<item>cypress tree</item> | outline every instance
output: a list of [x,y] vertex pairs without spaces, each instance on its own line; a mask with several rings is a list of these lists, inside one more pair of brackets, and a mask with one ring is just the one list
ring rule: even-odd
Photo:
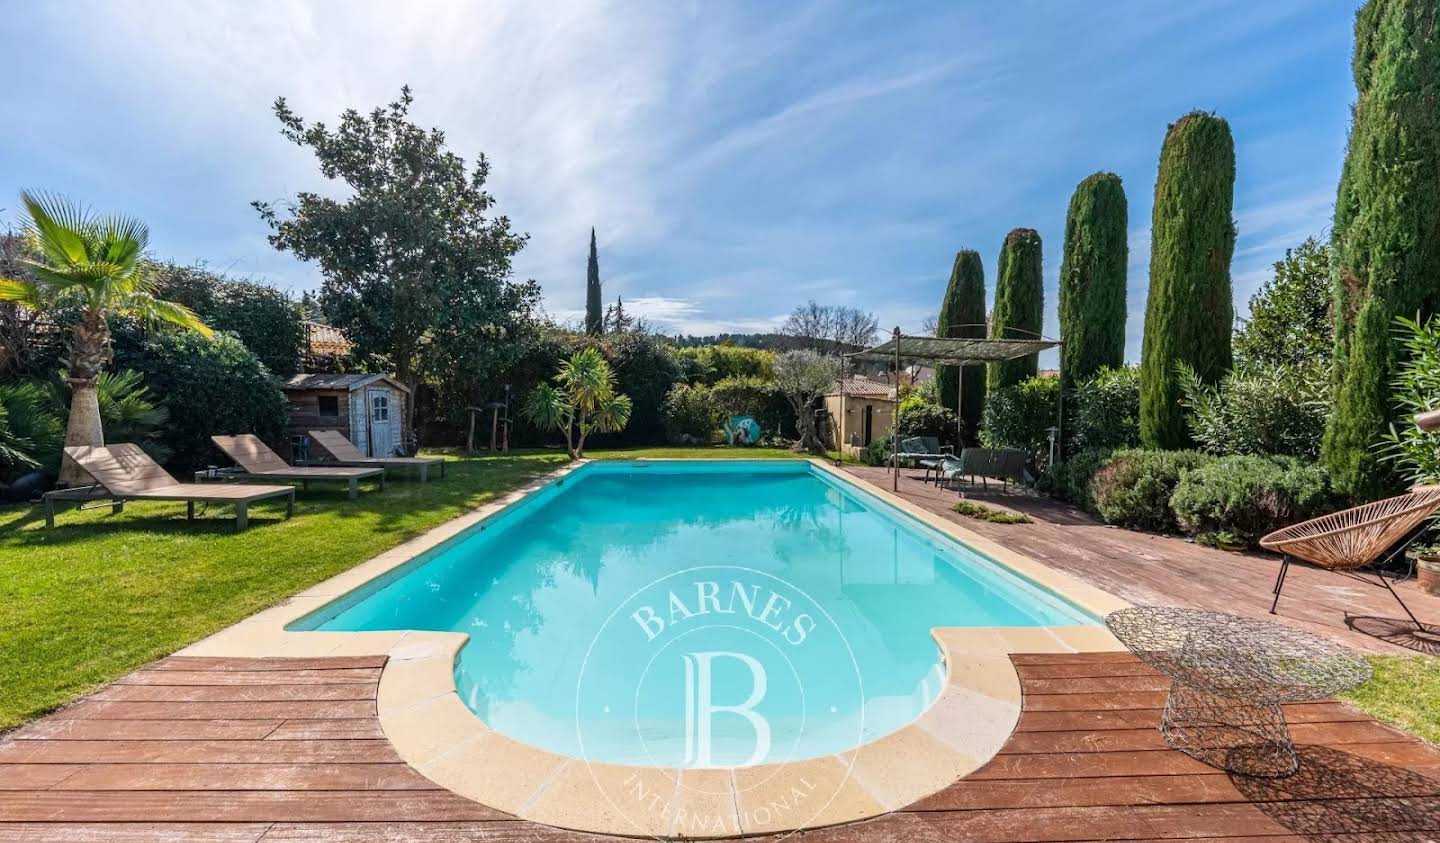
[[1062,345],[1062,388],[1068,390],[1104,367],[1118,367],[1124,364],[1128,249],[1127,236],[1128,216],[1127,201],[1119,175],[1099,171],[1080,182],[1071,199],[1067,216],[1064,248],[1059,281],[1059,316]]
[[1176,363],[1189,364],[1205,382],[1216,382],[1232,365],[1231,335],[1234,318],[1230,270],[1236,234],[1232,213],[1235,166],[1234,146],[1227,121],[1213,114],[1192,111],[1170,126],[1161,151],[1153,208],[1150,276],[1141,361],[1141,440],[1146,448],[1179,448],[1190,442],[1181,404]]
[[598,255],[595,231],[592,226],[587,272],[586,311],[585,328],[587,333],[593,335],[600,335],[603,331],[602,291],[598,265]]
[[1372,0],[1357,12],[1352,69],[1357,90],[1347,151],[1338,192],[1333,226],[1332,271],[1336,330],[1333,369],[1335,403],[1322,447],[1322,460],[1338,490],[1361,498],[1382,495],[1393,481],[1377,460],[1375,445],[1396,415],[1389,388],[1401,353],[1391,336],[1395,316],[1426,318],[1440,308],[1440,104],[1440,36],[1435,3],[1409,0]]
[[[1041,237],[1034,229],[1017,228],[1012,230],[1007,236],[999,258],[994,306],[991,314],[990,337],[998,339],[1038,339],[1043,328],[1043,278]],[[1032,354],[1013,360],[988,364],[988,390],[993,391],[1036,376],[1038,369],[1038,355]]]
[[[986,333],[985,318],[986,308],[983,264],[979,253],[973,250],[962,250],[956,254],[938,319],[937,336],[984,338]],[[963,427],[967,440],[973,440],[978,430],[984,402],[986,373],[983,364],[963,366],[964,399],[961,403]],[[959,366],[941,366],[935,373],[941,404],[948,409],[956,407],[961,382]]]

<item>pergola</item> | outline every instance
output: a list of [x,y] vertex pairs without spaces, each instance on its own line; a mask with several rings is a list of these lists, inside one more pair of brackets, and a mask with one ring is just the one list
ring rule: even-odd
[[[957,438],[963,445],[963,389],[964,365],[1007,361],[1061,346],[1063,342],[1039,337],[1032,339],[916,336],[903,335],[896,326],[890,339],[879,345],[846,355],[847,361],[889,363],[893,365],[898,387],[898,374],[902,365],[909,363],[957,367],[961,385],[957,397]],[[892,453],[898,452],[898,393],[897,389],[897,416],[891,423]],[[1063,414],[1063,389],[1057,405],[1056,438],[1060,438]],[[898,461],[892,460],[893,486],[898,489]],[[964,325],[951,328],[985,330],[984,325]],[[842,393],[842,413],[846,412]]]

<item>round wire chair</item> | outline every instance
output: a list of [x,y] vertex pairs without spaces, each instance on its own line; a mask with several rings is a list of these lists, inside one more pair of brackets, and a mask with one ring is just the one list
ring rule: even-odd
[[[1275,595],[1270,613],[1275,612],[1291,559],[1299,559],[1329,570],[1354,576],[1353,572],[1375,563],[1390,548],[1396,548],[1390,557],[1404,551],[1409,542],[1403,540],[1417,537],[1427,520],[1440,510],[1440,486],[1415,487],[1405,494],[1333,513],[1277,530],[1259,539],[1262,547],[1285,555],[1273,590]],[[1419,629],[1424,628],[1382,575],[1377,575],[1379,583],[1389,590]]]

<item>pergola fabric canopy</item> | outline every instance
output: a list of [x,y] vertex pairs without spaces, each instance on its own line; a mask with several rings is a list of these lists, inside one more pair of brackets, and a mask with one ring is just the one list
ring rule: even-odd
[[1059,346],[1061,342],[1040,339],[948,338],[898,335],[877,346],[847,355],[852,361],[893,362],[897,359],[908,362],[921,362],[937,365],[950,365],[1011,360]]

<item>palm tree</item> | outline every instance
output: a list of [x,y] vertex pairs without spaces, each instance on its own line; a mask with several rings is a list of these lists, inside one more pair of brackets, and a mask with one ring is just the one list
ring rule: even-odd
[[[38,311],[74,301],[81,306],[65,362],[71,392],[71,405],[64,442],[65,446],[104,445],[104,439],[96,387],[98,377],[112,357],[111,339],[106,317],[112,315],[134,316],[150,322],[164,322],[210,335],[212,331],[188,307],[156,298],[154,282],[148,277],[141,261],[150,237],[147,226],[137,219],[120,216],[98,216],[62,197],[22,192],[21,200],[29,217],[22,230],[40,259],[21,259],[32,278],[0,278],[0,301],[10,301]],[[84,471],[66,457],[62,462],[59,481],[70,485],[88,482]]]
[[[523,409],[524,414],[541,427],[563,430],[567,441],[567,449],[572,457],[581,458],[586,437],[591,432],[614,432],[624,428],[633,412],[630,397],[615,392],[615,378],[609,364],[596,348],[586,348],[576,353],[561,365],[560,371],[554,379],[559,386],[541,383],[528,397]],[[578,429],[578,440],[573,438]]]

